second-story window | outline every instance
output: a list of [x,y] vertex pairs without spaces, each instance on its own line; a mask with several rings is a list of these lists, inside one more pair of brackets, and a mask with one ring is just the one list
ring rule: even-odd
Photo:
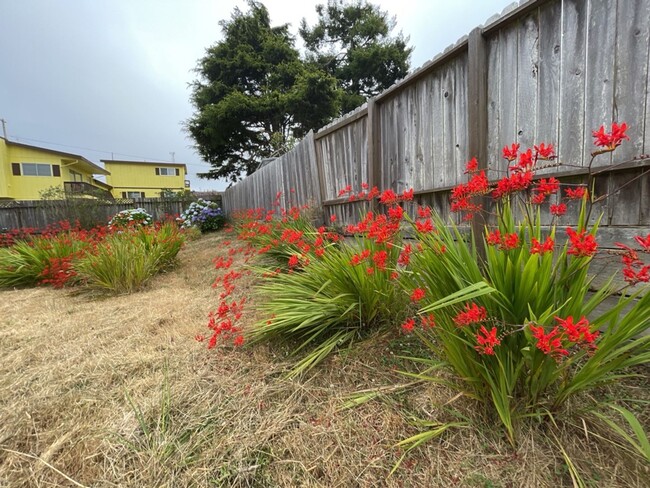
[[52,167],[50,164],[34,163],[21,163],[22,169],[22,175],[27,176],[52,176]]
[[180,172],[181,171],[177,168],[166,168],[162,167],[160,168],[156,168],[155,171],[156,175],[167,176],[179,176]]

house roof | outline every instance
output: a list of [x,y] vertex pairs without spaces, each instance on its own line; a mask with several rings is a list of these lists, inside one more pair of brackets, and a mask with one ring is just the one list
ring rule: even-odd
[[187,173],[187,168],[185,163],[180,163],[164,161],[144,161],[122,160],[108,160],[102,159],[101,162],[105,164],[137,164],[151,166],[161,166],[182,167]]
[[11,141],[0,136],[5,142],[9,146],[31,149],[37,150],[60,156],[63,158],[76,160],[83,167],[89,172],[93,174],[98,174],[107,175],[111,173],[80,155],[60,151],[42,147]]

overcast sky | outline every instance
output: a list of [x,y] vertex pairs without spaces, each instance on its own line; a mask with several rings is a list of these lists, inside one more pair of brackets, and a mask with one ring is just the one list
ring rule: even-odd
[[[193,70],[206,48],[221,40],[220,20],[229,19],[235,6],[247,10],[244,0],[0,0],[0,118],[7,120],[8,139],[82,155],[94,162],[104,159],[171,160],[187,163],[193,190],[223,190],[228,183],[199,179],[195,175],[210,168],[191,147],[192,142],[182,130],[182,122],[192,114],[188,84],[195,78]],[[510,0],[380,0],[373,2],[396,17],[396,31],[401,30],[414,48],[410,65],[415,69],[510,4]],[[273,25],[289,23],[294,35],[303,16],[311,26],[316,20],[315,6],[323,1],[297,0],[265,0]]]

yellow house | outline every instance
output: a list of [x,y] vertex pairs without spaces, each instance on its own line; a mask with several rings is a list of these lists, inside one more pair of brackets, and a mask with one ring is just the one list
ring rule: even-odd
[[15,142],[0,137],[0,200],[39,200],[43,191],[56,187],[63,189],[68,193],[84,194],[96,196],[100,195],[110,197],[109,188],[106,184],[95,179],[93,175],[109,175],[107,171],[83,157],[78,155],[63,152]]
[[115,198],[159,198],[166,189],[176,192],[182,191],[189,188],[189,182],[186,178],[187,172],[186,165],[182,163],[162,162],[151,162],[116,160],[101,160],[108,172],[107,182],[112,188],[112,193]]

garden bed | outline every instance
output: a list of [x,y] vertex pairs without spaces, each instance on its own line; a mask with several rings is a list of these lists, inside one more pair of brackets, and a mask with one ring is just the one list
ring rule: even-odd
[[[427,383],[349,408],[344,407],[357,391],[379,387],[390,389],[410,381],[396,371],[414,367],[397,356],[411,354],[419,342],[397,330],[374,338],[332,357],[299,379],[287,380],[284,376],[290,365],[283,349],[260,346],[236,348],[220,344],[210,352],[194,335],[204,332],[208,313],[218,307],[220,290],[210,287],[216,275],[211,259],[226,255],[224,241],[233,238],[220,232],[189,242],[179,255],[180,263],[173,271],[156,276],[143,292],[97,299],[64,290],[43,287],[0,291],[0,341],[3,356],[0,375],[0,486],[167,486],[282,487],[429,486],[524,487],[573,486],[569,467],[556,446],[559,440],[590,486],[625,487],[646,486],[650,472],[647,464],[595,436],[579,419],[556,430],[543,423],[520,434],[517,448],[511,446],[501,431],[485,420],[484,428],[449,430],[445,435],[410,452],[393,476],[387,477],[403,453],[394,444],[423,430],[413,419],[450,422],[449,406],[480,422],[485,412],[446,386]],[[601,397],[650,399],[647,368],[643,375],[597,391]],[[253,293],[253,276],[242,276],[230,299],[262,300]],[[639,420],[647,426],[650,413],[636,410]],[[235,255],[233,269],[242,270],[243,255]],[[251,311],[243,316],[244,323],[258,319]]]

